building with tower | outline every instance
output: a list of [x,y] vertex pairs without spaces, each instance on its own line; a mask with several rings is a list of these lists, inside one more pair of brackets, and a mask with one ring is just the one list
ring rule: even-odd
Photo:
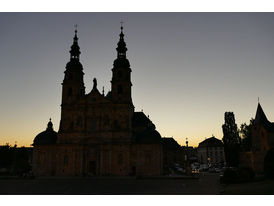
[[251,139],[251,147],[250,151],[242,153],[240,159],[241,167],[246,167],[251,168],[257,174],[265,174],[268,176],[274,176],[274,122],[270,122],[264,112],[260,103],[258,102],[255,118],[250,125]]
[[40,176],[80,176],[115,175],[119,176],[136,175],[161,175],[163,169],[161,135],[156,131],[155,126],[149,118],[142,112],[135,112],[131,94],[131,70],[129,61],[126,56],[127,48],[124,39],[123,27],[121,27],[120,37],[117,48],[117,57],[114,61],[112,70],[111,91],[106,94],[99,92],[97,88],[97,80],[93,78],[93,89],[88,93],[85,92],[85,87],[83,79],[84,74],[82,65],[80,61],[80,49],[78,42],[77,29],[75,32],[70,52],[70,61],[66,64],[66,68],[62,88],[61,119],[58,133],[54,132],[52,123],[50,121],[46,130],[35,137],[33,144],[34,148],[33,153],[33,170],[35,175]]

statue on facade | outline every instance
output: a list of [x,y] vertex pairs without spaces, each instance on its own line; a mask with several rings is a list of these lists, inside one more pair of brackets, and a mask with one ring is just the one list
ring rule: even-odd
[[93,89],[97,89],[97,79],[95,77],[93,80]]

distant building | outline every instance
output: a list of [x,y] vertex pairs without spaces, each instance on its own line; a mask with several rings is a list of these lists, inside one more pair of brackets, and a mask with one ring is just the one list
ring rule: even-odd
[[213,136],[214,137],[209,138],[205,140],[200,143],[197,149],[198,162],[201,164],[207,164],[212,166],[216,166],[219,167],[224,166],[224,146],[222,141],[218,139]]
[[7,144],[8,145],[0,146],[0,176],[1,174],[8,175],[22,175],[27,173],[31,171],[32,163],[32,156],[33,148],[25,147],[15,147],[17,146],[11,147],[11,146]]
[[187,156],[187,161],[189,161],[189,163],[197,162],[198,161],[197,154],[197,148],[195,148],[192,146],[182,146],[182,149]]
[[122,26],[117,49],[117,57],[114,61],[112,70],[111,90],[105,95],[103,88],[102,94],[97,88],[97,80],[93,78],[93,88],[89,93],[85,94],[85,87],[83,79],[84,74],[82,65],[80,62],[80,48],[78,44],[77,30],[75,30],[75,34],[70,52],[70,61],[67,63],[62,88],[61,119],[58,133],[54,131],[51,121],[50,121],[46,130],[35,137],[33,144],[34,148],[33,155],[33,169],[36,176],[91,176],[114,175],[118,176],[137,175],[162,175],[163,163],[161,137],[151,120],[142,112],[136,112],[132,101],[131,86],[131,70],[129,61],[126,56],[127,47],[124,39],[123,28]]
[[174,167],[174,164],[178,164],[183,165],[186,159],[184,150],[182,148],[177,142],[174,138],[170,137],[164,137],[161,139],[163,146],[163,164],[165,169],[168,168]]

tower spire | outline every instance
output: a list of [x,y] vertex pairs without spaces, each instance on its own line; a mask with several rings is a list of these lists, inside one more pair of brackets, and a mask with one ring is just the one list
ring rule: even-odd
[[131,70],[129,61],[126,57],[126,53],[127,49],[126,44],[124,40],[123,25],[123,21],[121,21],[121,28],[120,26],[121,31],[119,36],[120,36],[118,44],[117,43],[118,47],[116,48],[117,52],[117,58],[114,60],[112,72],[113,72],[112,79],[111,83],[112,83],[111,89],[112,95],[112,99],[116,102],[124,103],[128,103],[132,106],[133,106],[131,96],[131,85],[132,87],[130,72],[131,74]]
[[121,23],[121,28],[120,26],[121,31],[120,36],[119,34],[120,38],[118,44],[117,43],[118,47],[116,48],[117,52],[117,57],[120,58],[126,58],[126,50],[127,52],[126,44],[124,40],[123,25],[124,22],[123,21],[119,22]]
[[78,44],[77,28],[77,24],[73,27],[75,27],[75,34],[73,40],[73,45],[71,47],[70,54],[70,58],[71,60],[75,59],[73,60],[78,60],[79,62],[79,58],[81,51],[80,53],[80,48]]

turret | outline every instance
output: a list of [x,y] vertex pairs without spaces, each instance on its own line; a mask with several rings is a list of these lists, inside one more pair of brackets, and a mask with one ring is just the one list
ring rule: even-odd
[[128,103],[132,104],[131,91],[131,85],[132,87],[131,78],[131,70],[129,62],[127,58],[126,57],[126,53],[127,49],[125,41],[124,40],[123,27],[121,24],[121,29],[120,38],[118,43],[118,47],[116,48],[117,52],[117,59],[115,59],[113,66],[112,73],[113,73],[111,82],[112,84],[112,98],[114,102],[123,103]]
[[83,75],[84,75],[83,71],[83,67],[79,60],[80,58],[80,48],[78,44],[77,30],[75,28],[75,35],[73,39],[73,43],[71,47],[70,54],[70,60],[66,65],[65,76],[62,85],[63,85],[62,98],[62,105],[71,104],[85,95],[85,88],[83,80]]
[[85,94],[85,88],[83,78],[84,73],[83,72],[83,67],[81,63],[80,62],[80,48],[78,44],[77,29],[75,29],[75,34],[73,39],[73,43],[71,47],[70,54],[70,60],[66,65],[66,67],[64,79],[62,85],[62,93],[61,116],[60,126],[59,130],[60,132],[69,131],[73,130],[74,124],[74,114],[71,113],[73,106],[84,98]]

